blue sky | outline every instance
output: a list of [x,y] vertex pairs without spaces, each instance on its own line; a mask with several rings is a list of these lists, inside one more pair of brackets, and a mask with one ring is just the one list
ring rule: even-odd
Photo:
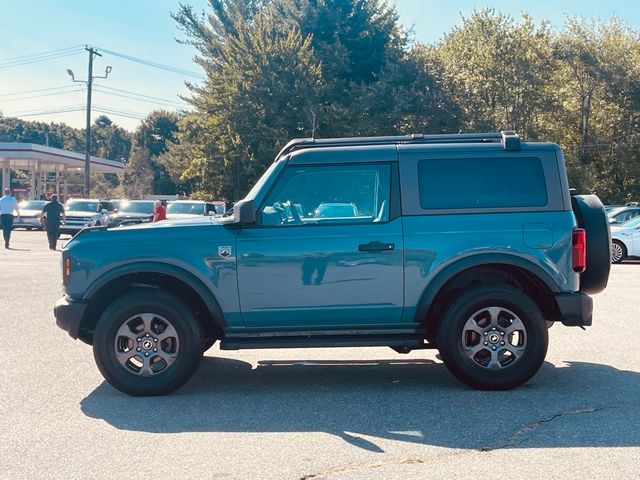
[[[76,0],[2,0],[2,41],[0,45],[0,110],[6,115],[19,114],[23,119],[64,122],[76,127],[84,127],[84,111],[42,115],[38,112],[81,109],[86,97],[79,84],[73,84],[65,71],[71,68],[78,79],[86,79],[87,55],[80,46],[86,44],[194,72],[199,70],[192,60],[194,52],[191,47],[178,44],[174,38],[182,36],[169,14],[177,9],[178,0],[112,0],[101,2],[91,2]],[[606,20],[614,14],[640,32],[640,4],[631,0],[598,1],[594,0],[532,1],[513,2],[508,0],[447,2],[431,0],[394,0],[402,23],[407,27],[412,27],[415,40],[434,43],[459,22],[461,15],[468,16],[474,8],[493,7],[516,18],[525,10],[537,20],[547,19],[558,29],[569,14]],[[188,93],[184,83],[195,78],[142,65],[105,52],[103,58],[96,58],[94,75],[101,74],[108,64],[114,68],[107,80],[96,80],[93,103],[96,108],[119,112],[123,115],[108,115],[118,124],[132,130],[139,122],[138,118],[157,108],[173,109],[182,103],[177,96]],[[77,50],[69,50],[70,55],[35,63],[7,66],[6,61],[18,57],[67,48],[77,46]],[[207,0],[184,0],[199,9],[206,8]],[[44,89],[55,89],[16,95],[16,93]]]

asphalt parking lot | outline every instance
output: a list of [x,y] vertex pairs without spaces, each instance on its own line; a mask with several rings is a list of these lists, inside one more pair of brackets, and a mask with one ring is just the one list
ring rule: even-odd
[[51,308],[61,294],[60,253],[49,251],[44,232],[13,231],[12,250],[0,250],[1,335],[0,352],[0,479],[178,478],[223,479],[412,479],[441,478],[472,479],[501,477],[521,479],[640,478],[640,362],[638,351],[640,263],[629,262],[613,266],[608,289],[595,297],[594,325],[586,330],[556,326],[551,329],[549,354],[541,370],[527,385],[509,392],[478,392],[459,384],[430,350],[400,355],[387,348],[265,350],[226,352],[211,348],[194,378],[183,389],[168,397],[136,398],[123,395],[105,383],[95,366],[91,349],[56,327]]

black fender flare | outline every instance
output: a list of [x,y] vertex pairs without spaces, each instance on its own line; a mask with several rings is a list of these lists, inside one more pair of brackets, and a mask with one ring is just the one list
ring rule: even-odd
[[169,276],[177,279],[190,286],[203,301],[217,326],[222,327],[226,324],[222,310],[215,296],[207,286],[204,281],[195,274],[186,270],[179,266],[157,261],[149,261],[145,262],[134,262],[119,266],[103,274],[95,281],[88,288],[83,295],[83,300],[88,302],[100,289],[110,282],[118,278],[129,274],[138,273],[154,273]]
[[560,289],[552,277],[540,267],[528,260],[514,255],[496,253],[494,254],[489,253],[485,254],[479,254],[466,257],[446,266],[435,275],[425,288],[423,292],[416,311],[415,321],[420,324],[424,321],[433,301],[447,282],[460,273],[471,268],[489,265],[504,265],[517,267],[529,272],[540,280],[548,287],[551,292],[560,292]]

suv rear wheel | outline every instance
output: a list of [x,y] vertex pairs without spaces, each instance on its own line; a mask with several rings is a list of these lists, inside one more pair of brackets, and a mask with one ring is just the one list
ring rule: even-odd
[[529,296],[514,288],[507,286],[487,286],[472,290],[462,295],[451,304],[443,319],[439,329],[438,344],[443,361],[454,376],[467,385],[484,390],[504,390],[516,387],[526,382],[538,371],[544,360],[548,344],[548,334],[545,321],[537,305]]
[[151,290],[139,290],[131,293],[117,300],[106,309],[99,319],[93,341],[94,356],[98,367],[105,379],[113,386],[124,393],[141,396],[160,395],[172,392],[184,384],[194,373],[202,357],[203,336],[200,326],[189,309],[180,299],[163,291]]

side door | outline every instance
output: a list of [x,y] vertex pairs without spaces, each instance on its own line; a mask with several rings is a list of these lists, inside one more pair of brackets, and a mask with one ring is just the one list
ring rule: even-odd
[[258,226],[240,229],[237,245],[239,296],[243,320],[246,327],[316,329],[377,328],[396,326],[402,321],[403,303],[403,235],[400,214],[397,162],[307,165],[288,164],[258,210]]

